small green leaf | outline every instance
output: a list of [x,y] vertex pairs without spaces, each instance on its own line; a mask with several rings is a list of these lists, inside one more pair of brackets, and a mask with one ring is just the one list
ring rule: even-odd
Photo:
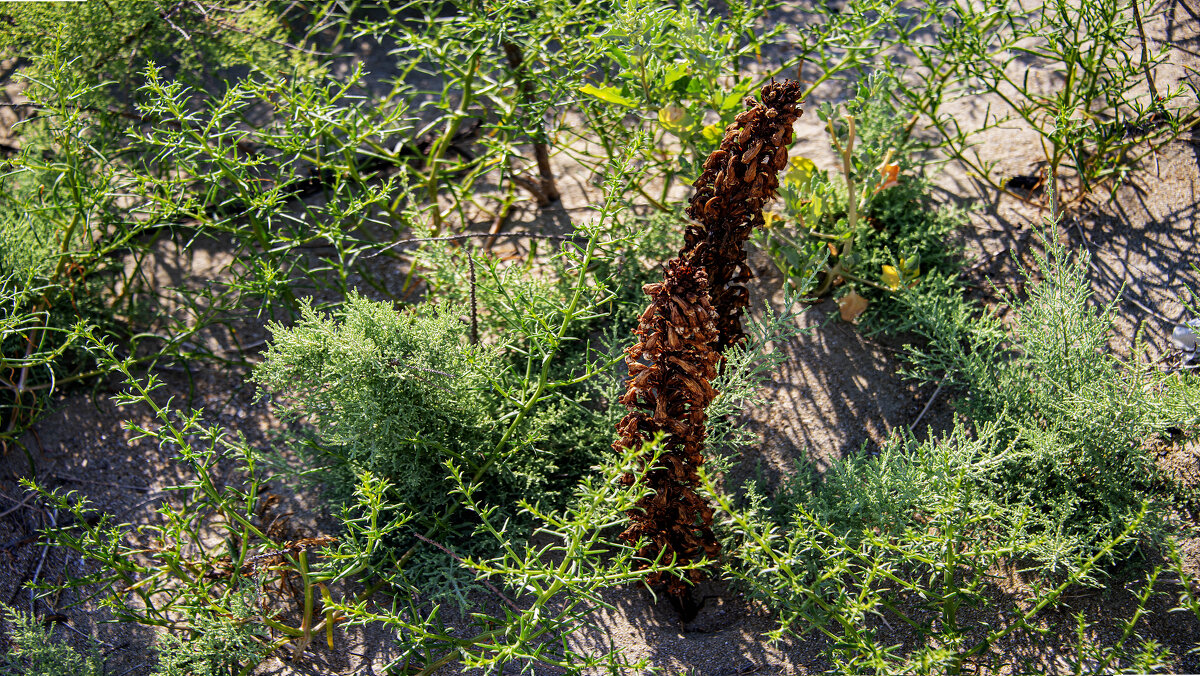
[[750,84],[750,80],[745,80],[735,85],[731,91],[726,94],[721,102],[720,106],[721,112],[729,112],[741,106],[744,97],[748,95]]
[[688,70],[686,64],[675,64],[665,71],[663,77],[663,85],[670,88],[675,82],[688,75]]
[[614,47],[607,51],[608,56],[621,65],[623,69],[628,69],[631,65],[628,57],[620,47]]
[[589,84],[579,88],[579,91],[609,103],[612,103],[627,107],[634,108],[639,107],[637,102],[623,95],[620,88],[611,86],[599,88]]

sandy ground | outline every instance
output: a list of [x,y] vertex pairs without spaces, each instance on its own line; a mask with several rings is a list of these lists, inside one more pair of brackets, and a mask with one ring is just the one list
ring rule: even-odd
[[[117,410],[111,402],[111,383],[100,383],[93,392],[75,390],[57,395],[50,412],[26,438],[32,458],[14,450],[0,461],[0,602],[42,614],[66,614],[55,635],[78,646],[95,637],[109,660],[108,674],[146,675],[153,668],[152,631],[124,624],[106,624],[107,612],[90,602],[70,608],[71,595],[33,603],[25,584],[82,572],[79,558],[39,545],[36,532],[55,523],[57,515],[26,503],[15,478],[33,473],[48,485],[77,491],[123,520],[142,523],[166,486],[183,479],[162,450],[147,442],[131,442],[120,421],[145,412]],[[754,473],[776,486],[800,459],[823,468],[834,458],[879,445],[892,431],[914,424],[933,394],[933,387],[915,387],[897,375],[899,340],[870,339],[837,317],[837,306],[829,300],[812,307],[799,319],[809,331],[779,348],[790,358],[763,388],[767,404],[746,413],[746,423],[762,442],[735,468],[731,480]],[[1166,352],[1171,325],[1188,316],[1183,305],[1189,289],[1200,288],[1197,270],[1196,196],[1199,181],[1197,137],[1187,136],[1161,149],[1109,203],[1087,210],[1063,224],[1058,234],[1073,247],[1093,252],[1092,283],[1100,302],[1122,295],[1114,350],[1127,351],[1140,328],[1154,349]],[[631,659],[646,658],[667,673],[706,675],[807,673],[825,668],[820,640],[809,638],[767,643],[762,635],[775,626],[770,615],[721,583],[708,583],[702,591],[707,600],[698,618],[684,626],[667,604],[652,605],[646,591],[632,588],[611,590],[605,598],[616,610],[597,613],[595,628],[577,637],[582,644],[614,643]],[[967,254],[968,279],[981,299],[995,302],[993,284],[1001,289],[1017,281],[1015,262],[1035,246],[1034,227],[1045,211],[983,189],[952,165],[935,179],[946,201],[984,205],[961,235]],[[240,372],[199,367],[190,391],[185,373],[166,373],[171,391],[206,410],[210,420],[246,434],[250,443],[270,448],[278,423]],[[1131,609],[1129,593],[1112,590],[1082,593],[1045,619],[1052,637],[1042,644],[1022,643],[1004,647],[1014,665],[1039,663],[1051,671],[1062,666],[1057,636],[1071,640],[1071,612],[1084,611],[1091,617],[1124,617]],[[263,673],[375,673],[392,654],[387,636],[377,633],[347,635],[334,652],[318,649],[297,664],[270,660]],[[556,158],[564,200],[542,213],[527,204],[514,213],[511,227],[569,223],[596,195],[587,173]],[[1200,45],[1196,12],[1181,2],[1171,2],[1163,19],[1149,26],[1153,38],[1174,45],[1176,69],[1162,74],[1164,79],[1186,77],[1182,66],[1196,67]],[[1040,153],[1029,133],[1014,130],[988,140],[983,150],[997,154],[1011,173],[1027,173]],[[309,531],[333,528],[319,501],[278,482],[275,487],[298,527]],[[1181,615],[1158,615],[1142,629],[1178,652],[1185,652],[1200,629]],[[832,159],[817,117],[807,114],[798,125],[799,153],[831,167]],[[757,254],[751,260],[760,276],[753,290],[755,298],[780,302],[780,281],[769,261]],[[1163,457],[1184,478],[1200,476],[1196,450],[1167,448]],[[948,393],[932,403],[919,425],[944,430],[949,420]],[[1200,542],[1186,541],[1182,546],[1194,569],[1200,559]],[[1179,662],[1180,671],[1200,671],[1195,657]]]

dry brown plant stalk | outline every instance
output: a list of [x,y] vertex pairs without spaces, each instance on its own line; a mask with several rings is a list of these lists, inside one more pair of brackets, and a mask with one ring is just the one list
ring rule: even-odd
[[744,284],[754,276],[746,261],[745,243],[755,228],[764,226],[763,205],[777,195],[779,185],[778,172],[788,165],[787,149],[793,141],[793,125],[803,112],[798,103],[803,87],[794,80],[768,83],[762,88],[761,103],[749,97],[745,100],[749,107],[727,128],[720,147],[707,158],[703,172],[694,184],[696,190],[685,213],[692,221],[686,231],[681,258],[689,258],[707,271],[713,306],[718,313],[718,351],[722,352],[744,339],[740,316],[749,303],[749,293]]
[[[628,513],[631,523],[620,536],[629,543],[644,542],[638,554],[646,559],[689,564],[717,556],[721,548],[712,531],[713,508],[697,492],[706,431],[707,407],[718,394],[711,385],[723,350],[743,339],[740,316],[749,301],[744,282],[752,278],[743,245],[755,227],[764,224],[762,207],[778,190],[777,172],[785,167],[795,121],[800,115],[800,84],[789,80],[764,86],[761,103],[747,97],[749,108],[728,127],[720,148],[708,157],[686,214],[692,219],[679,257],[668,261],[663,281],[643,287],[651,300],[635,331],[640,340],[626,351],[629,376],[626,394],[619,400],[630,410],[618,426],[617,450],[640,448],[660,433],[664,433],[663,450],[657,465],[645,473],[644,481],[652,491]],[[665,584],[670,595],[691,608],[690,586],[704,576],[700,569],[690,569],[685,579],[653,572],[645,581],[651,585]],[[627,486],[636,480],[632,474],[621,479]]]
[[[620,536],[631,543],[646,538],[639,555],[648,559],[688,563],[717,555],[721,549],[711,530],[713,510],[695,490],[699,483],[697,468],[705,461],[702,452],[706,429],[706,409],[717,394],[711,385],[720,356],[712,347],[717,336],[716,313],[709,302],[707,277],[701,268],[675,258],[668,263],[664,281],[643,287],[652,300],[634,332],[641,340],[626,350],[630,376],[627,392],[620,400],[630,411],[617,427],[621,438],[613,445],[617,449],[639,449],[659,432],[666,434],[658,465],[646,472],[644,481],[654,491],[629,512],[631,524]],[[670,594],[685,598],[689,585],[677,578],[653,572],[646,581],[651,585],[666,583]],[[690,570],[689,575],[693,583],[701,578],[700,570]],[[628,474],[622,478],[626,486],[635,480]]]

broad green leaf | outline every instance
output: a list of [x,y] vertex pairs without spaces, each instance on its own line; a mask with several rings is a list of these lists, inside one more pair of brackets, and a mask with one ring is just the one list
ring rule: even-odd
[[628,69],[631,65],[628,57],[622,48],[613,46],[615,47],[608,50],[607,51],[608,56],[621,65],[622,69]]
[[686,64],[675,64],[664,72],[662,84],[667,87],[671,87],[675,82],[688,75],[688,69]]
[[730,92],[726,94],[721,102],[720,107],[722,112],[729,112],[741,106],[743,98],[748,94],[750,85],[750,80],[744,80],[733,88]]
[[622,94],[620,88],[611,86],[600,88],[589,84],[579,88],[579,91],[609,103],[612,103],[627,107],[634,108],[638,107],[638,103]]

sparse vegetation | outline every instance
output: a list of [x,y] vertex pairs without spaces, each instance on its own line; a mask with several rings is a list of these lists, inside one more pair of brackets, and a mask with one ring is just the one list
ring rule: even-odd
[[[86,676],[105,673],[103,654],[72,624],[73,649],[42,611],[73,600],[159,637],[141,672],[165,676],[249,675],[270,659],[306,662],[323,649],[343,654],[360,627],[388,635],[380,669],[428,675],[456,665],[486,673],[641,673],[655,664],[613,643],[580,640],[620,587],[639,586],[673,600],[686,623],[701,609],[691,591],[702,579],[747,596],[779,622],[766,639],[812,640],[830,673],[993,673],[1050,668],[1013,664],[1013,645],[1051,631],[1048,616],[1088,590],[1129,587],[1134,605],[1121,618],[1078,612],[1062,645],[1073,673],[1173,669],[1196,656],[1142,634],[1151,606],[1200,621],[1200,583],[1181,543],[1195,537],[1196,494],[1158,461],[1154,443],[1192,449],[1200,429],[1200,386],[1193,371],[1164,369],[1139,340],[1123,357],[1111,350],[1119,305],[1099,305],[1089,285],[1090,251],[1064,247],[1056,230],[1085,205],[1103,205],[1151,154],[1197,123],[1200,106],[1184,87],[1158,84],[1171,51],[1145,41],[1154,5],[1098,0],[1035,6],[868,0],[817,4],[797,33],[763,18],[780,9],[769,2],[671,3],[658,0],[493,2],[12,2],[0,10],[0,68],[7,72],[0,160],[0,445],[29,465],[14,510],[41,508],[39,556],[68,555],[56,575],[32,574],[34,616],[8,610],[4,673]],[[944,395],[956,416],[935,432],[895,427],[877,448],[849,448],[824,471],[800,465],[780,482],[733,482],[731,469],[762,440],[741,418],[786,361],[784,346],[807,339],[796,318],[828,296],[861,332],[905,344],[889,366]],[[129,448],[157,448],[168,470],[138,505],[116,512],[47,473],[37,425],[63,396],[90,390],[124,407]],[[1018,291],[985,306],[967,283],[962,255],[969,214],[989,204],[954,204],[933,187],[942,164],[968,171],[981,187],[1043,211]],[[270,404],[265,442],[190,399],[197,373],[208,372]],[[1045,160],[1022,190],[977,149],[977,139],[1008,124],[1041,138]],[[749,239],[783,276],[783,307],[765,302],[742,245]],[[825,168],[794,150],[794,124],[816,118],[836,161]],[[997,106],[973,126],[947,110],[975,97]],[[1014,63],[1047,75],[1044,83],[1013,77]],[[279,494],[303,498],[285,514]],[[837,83],[847,97],[819,99]]]

